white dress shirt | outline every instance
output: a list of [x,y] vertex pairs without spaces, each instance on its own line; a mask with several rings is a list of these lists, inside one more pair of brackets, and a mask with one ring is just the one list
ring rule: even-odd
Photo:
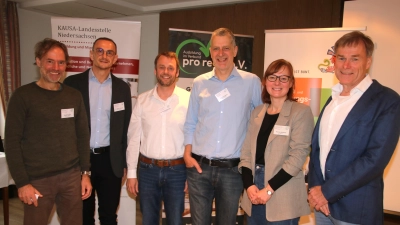
[[137,167],[139,152],[148,158],[159,159],[174,159],[183,157],[184,149],[184,137],[183,128],[185,121],[189,101],[190,93],[180,87],[175,87],[173,94],[165,101],[160,98],[157,93],[157,84],[156,87],[140,95],[133,109],[128,131],[128,144],[127,153],[128,178],[137,178]]
[[363,94],[369,87],[373,82],[368,73],[365,78],[355,87],[351,91],[349,96],[339,96],[343,89],[343,87],[340,83],[332,87],[332,98],[331,102],[327,105],[323,113],[322,118],[320,124],[319,136],[320,154],[320,164],[323,176],[325,177],[325,170],[326,160],[331,149],[331,147],[337,135],[347,116],[351,110]]

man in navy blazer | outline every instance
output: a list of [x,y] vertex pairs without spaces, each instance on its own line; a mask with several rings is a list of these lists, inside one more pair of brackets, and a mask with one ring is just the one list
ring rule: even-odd
[[316,224],[349,224],[376,225],[383,224],[383,172],[393,153],[399,140],[400,126],[400,97],[396,92],[371,79],[367,72],[372,62],[372,54],[375,46],[369,37],[358,31],[353,31],[341,37],[335,44],[335,74],[340,83],[332,87],[332,95],[327,101],[315,127],[312,140],[312,149],[309,167],[309,194],[308,199],[310,204],[315,210]]
[[119,204],[121,188],[122,177],[126,175],[126,170],[127,166],[126,161],[127,133],[132,109],[130,88],[126,83],[112,74],[111,69],[118,57],[117,52],[117,47],[114,41],[108,38],[98,38],[94,43],[90,55],[93,65],[91,69],[79,74],[67,77],[64,83],[79,90],[82,94],[88,118],[91,134],[90,139],[91,157],[91,180],[93,188],[92,194],[88,199],[83,201],[83,225],[94,225],[95,197],[94,191],[97,195],[99,208],[98,210],[100,223],[103,225],[117,225],[117,209]]

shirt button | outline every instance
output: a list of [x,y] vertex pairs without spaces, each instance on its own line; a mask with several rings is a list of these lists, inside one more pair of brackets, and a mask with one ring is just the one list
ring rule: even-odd
[[220,112],[223,113],[223,111]]

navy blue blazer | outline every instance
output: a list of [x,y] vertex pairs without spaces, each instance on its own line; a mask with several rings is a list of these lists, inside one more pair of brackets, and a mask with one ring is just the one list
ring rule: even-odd
[[[127,168],[126,159],[127,137],[127,133],[132,110],[132,106],[131,93],[128,84],[123,81],[112,74],[111,73],[112,83],[111,112],[110,119],[110,158],[113,171],[117,177],[123,177],[123,168]],[[89,90],[89,70],[86,70],[85,72],[67,77],[63,83],[80,91],[84,101],[89,123],[89,130],[90,128],[90,113]],[[124,102],[125,110],[114,112],[113,104]]]
[[334,141],[326,160],[325,175],[324,181],[320,165],[320,153],[319,138],[320,120],[326,107],[333,98],[329,98],[320,115],[313,133],[308,176],[309,188],[316,186],[321,186],[323,194],[328,201],[331,214],[335,219],[351,223],[366,225],[376,225],[383,224],[383,173],[396,147],[400,132],[400,98],[397,93],[374,80],[371,85],[357,102],[347,116]]

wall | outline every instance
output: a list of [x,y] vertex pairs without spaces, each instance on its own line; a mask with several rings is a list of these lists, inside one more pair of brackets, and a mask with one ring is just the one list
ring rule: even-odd
[[[376,45],[376,48],[373,57],[372,67],[370,73],[373,79],[377,79],[380,83],[393,89],[400,94],[400,80],[399,71],[395,68],[399,65],[398,61],[400,56],[400,47],[399,43],[400,37],[400,18],[399,13],[400,5],[400,1],[396,0],[359,0],[357,1],[350,1],[345,3],[344,12],[343,27],[363,27],[367,26],[367,30],[365,33],[371,37]],[[398,190],[400,185],[399,175],[400,173],[400,144],[398,144],[396,151],[385,171],[384,178],[385,183],[384,202],[384,209],[393,211],[400,212],[400,195]]]
[[280,0],[278,1],[265,1],[230,5],[215,7],[204,8],[164,12],[160,13],[160,37],[159,41],[160,51],[168,50],[168,45],[169,41],[168,34],[168,29],[171,28],[208,31],[212,31],[220,27],[227,27],[237,34],[254,35],[252,72],[262,77],[264,70],[264,43],[265,38],[264,31],[267,29],[285,29],[308,28],[340,27],[342,23],[342,19],[341,15],[343,4],[341,0]]
[[47,37],[51,37],[51,29],[50,16],[21,9],[18,10],[20,37],[21,61],[21,85],[23,85],[35,81],[39,78],[37,67],[33,63],[35,62],[34,51],[34,47],[37,42]]
[[[21,84],[23,85],[38,80],[38,71],[35,65],[33,65],[34,61],[34,45],[39,41],[47,37],[51,37],[51,16],[22,9],[18,9],[19,22],[20,26],[21,48]],[[141,93],[154,87],[155,84],[154,67],[153,61],[158,52],[159,14],[149,14],[149,15],[125,17],[116,19],[116,20],[133,21],[142,21],[141,38],[140,63],[139,66],[139,81],[138,92]],[[120,46],[124,43],[116,43]]]

